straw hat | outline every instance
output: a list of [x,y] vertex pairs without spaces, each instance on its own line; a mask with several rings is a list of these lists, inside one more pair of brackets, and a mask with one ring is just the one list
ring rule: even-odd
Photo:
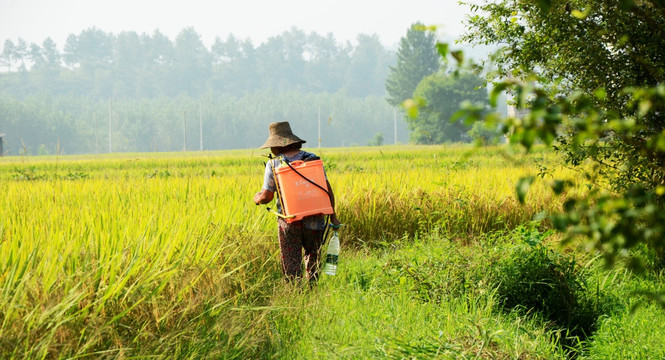
[[269,136],[267,140],[260,148],[281,147],[285,147],[292,144],[297,143],[305,143],[306,141],[301,139],[295,135],[294,135],[288,122],[284,121],[282,122],[274,122],[269,125]]

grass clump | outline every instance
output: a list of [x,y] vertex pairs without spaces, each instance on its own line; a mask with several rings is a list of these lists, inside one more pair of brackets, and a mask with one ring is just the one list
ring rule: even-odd
[[[547,234],[528,226],[512,231],[500,232],[462,242],[433,233],[419,238],[405,238],[381,250],[367,248],[343,253],[336,277],[323,276],[317,289],[296,291],[278,289],[264,318],[266,332],[263,345],[251,356],[296,359],[369,359],[378,358],[401,359],[468,359],[487,358],[510,359],[539,359],[660,358],[664,347],[660,343],[665,314],[647,300],[632,318],[629,309],[638,300],[629,296],[646,280],[624,270],[607,271],[597,259],[579,254],[578,259],[545,244]],[[639,349],[613,349],[618,346],[628,347],[638,341],[646,345]],[[655,290],[662,289],[662,278],[648,280]],[[648,318],[659,324],[648,325]],[[626,338],[617,339],[615,334],[622,334]]]
[[595,331],[597,318],[602,314],[602,307],[598,305],[599,294],[590,295],[586,285],[586,275],[573,258],[553,251],[542,245],[536,246],[522,246],[514,248],[509,255],[501,260],[496,269],[497,294],[500,298],[503,308],[507,310],[515,310],[525,313],[536,313],[544,319],[551,322],[554,327],[564,329],[567,336],[578,337],[584,339]]
[[266,318],[267,340],[263,349],[255,357],[302,359],[332,358],[337,359],[421,359],[430,358],[453,359],[494,358],[564,359],[566,354],[552,339],[546,326],[537,319],[518,316],[514,313],[498,311],[500,303],[487,275],[486,261],[497,254],[477,243],[466,245],[436,236],[403,243],[391,249],[380,251],[348,253],[342,258],[337,277],[322,277],[318,288],[301,292],[288,291],[273,298],[275,309]]
[[581,360],[594,359],[665,359],[665,343],[662,338],[665,333],[665,322],[663,322],[663,311],[661,307],[653,304],[641,307],[632,313],[627,311],[612,317],[602,318],[592,340],[588,341],[586,351],[577,358]]

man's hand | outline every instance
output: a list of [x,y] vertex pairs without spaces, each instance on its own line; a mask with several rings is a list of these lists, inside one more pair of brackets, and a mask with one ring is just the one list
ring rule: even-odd
[[342,224],[337,218],[336,214],[331,214],[329,219],[331,226],[335,229],[339,228]]
[[260,190],[262,191],[256,193],[253,198],[254,203],[257,205],[270,203],[273,199],[274,195],[274,193],[268,190]]

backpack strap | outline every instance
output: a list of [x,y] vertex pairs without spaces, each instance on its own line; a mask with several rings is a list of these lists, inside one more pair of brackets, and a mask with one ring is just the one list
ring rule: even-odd
[[305,154],[301,160],[306,161],[320,160],[320,157],[312,153],[306,152],[304,152]]

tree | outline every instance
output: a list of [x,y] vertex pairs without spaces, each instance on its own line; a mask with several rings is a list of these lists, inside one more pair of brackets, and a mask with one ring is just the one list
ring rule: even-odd
[[301,30],[294,27],[289,31],[283,32],[281,36],[283,40],[284,51],[285,59],[286,71],[283,75],[287,82],[291,83],[292,87],[300,90],[305,86],[304,82],[305,60],[303,56],[305,47],[307,43],[307,39],[305,33]]
[[170,39],[158,30],[154,30],[152,36],[142,35],[141,42],[145,52],[146,66],[147,68],[151,69],[155,66],[171,66],[173,62],[173,44]]
[[419,99],[425,104],[419,111],[417,117],[407,117],[407,121],[411,130],[411,140],[416,143],[427,144],[438,144],[446,142],[456,142],[468,140],[464,136],[470,127],[460,121],[450,121],[463,102],[470,102],[486,108],[488,101],[487,91],[482,86],[484,81],[477,76],[470,73],[459,74],[461,75],[437,73],[426,77],[418,85],[414,92],[414,98]]
[[376,133],[373,138],[368,141],[367,145],[370,146],[382,146],[384,141],[384,139],[383,134],[379,132],[380,133]]
[[52,90],[57,88],[56,81],[60,71],[60,62],[61,56],[57,49],[55,42],[50,38],[48,38],[42,42],[42,46],[32,43],[30,46],[29,58],[32,63],[32,66],[29,72],[37,74],[36,78],[37,82],[36,86],[42,90]]
[[256,70],[261,80],[261,87],[265,89],[286,90],[290,90],[290,84],[285,75],[287,72],[287,65],[286,52],[284,44],[284,39],[280,35],[271,37],[256,48],[257,58]]
[[28,45],[26,41],[22,38],[18,38],[18,40],[14,49],[14,59],[20,62],[22,64],[18,67],[22,73],[28,71],[25,65],[25,61],[29,54]]
[[305,63],[303,56],[306,43],[306,37],[303,31],[293,27],[290,31],[283,32],[281,35],[271,37],[257,48],[258,61],[257,66],[257,70],[262,79],[262,85],[267,88],[271,88],[281,90],[289,90],[302,88],[303,86]]
[[502,134],[500,130],[497,126],[481,121],[477,121],[473,123],[473,124],[471,129],[466,133],[476,144],[481,146],[490,145],[496,145],[500,143],[502,138]]
[[334,37],[331,32],[325,37],[313,32],[308,37],[307,45],[305,49],[306,56],[309,60],[306,65],[306,72],[307,82],[311,91],[319,92],[326,91],[332,93],[339,90],[343,84],[343,78],[338,76],[344,69],[348,67],[349,59],[349,54],[342,48],[338,47]]
[[228,63],[240,58],[241,54],[240,47],[240,43],[233,34],[229,34],[225,42],[220,37],[216,37],[215,41],[211,48],[211,52],[213,56],[215,65],[220,64]]
[[172,41],[158,30],[155,30],[152,35],[141,34],[141,47],[143,50],[142,58],[144,63],[142,74],[146,79],[139,91],[140,94],[146,96],[153,96],[172,93],[173,91],[168,83],[168,78],[174,62],[173,57],[174,50]]
[[436,72],[440,69],[441,58],[436,49],[436,39],[434,34],[422,30],[422,24],[416,23],[409,28],[405,37],[401,38],[398,49],[396,65],[390,67],[388,77],[385,83],[385,87],[388,93],[388,103],[394,106],[400,105],[407,99],[411,98],[417,86],[423,78]]
[[[469,22],[471,31],[462,39],[482,43],[506,44],[495,57],[498,68],[491,97],[492,104],[500,92],[506,89],[514,94],[516,106],[531,109],[525,119],[504,119],[511,142],[522,143],[528,150],[537,138],[559,149],[569,164],[578,167],[595,186],[586,197],[569,198],[564,205],[565,213],[551,215],[552,222],[558,229],[566,231],[569,237],[582,236],[606,255],[606,259],[611,263],[638,244],[645,244],[665,261],[665,129],[665,6],[662,1],[606,0],[552,1],[504,0],[470,8],[477,13]],[[552,182],[554,193],[561,193],[571,182],[559,179]],[[467,106],[463,116],[478,117],[477,110]],[[527,185],[534,179],[525,178],[520,184]],[[594,166],[577,166],[589,162]]]
[[114,97],[123,96],[136,96],[143,68],[143,49],[139,35],[135,32],[122,32],[115,37],[114,50],[113,71],[115,82],[113,93]]
[[11,40],[7,39],[4,44],[3,50],[1,55],[3,56],[1,58],[4,65],[7,67],[7,71],[11,73],[11,66],[14,60],[15,49],[16,47],[14,43]]
[[54,72],[58,72],[61,64],[61,56],[58,50],[55,42],[49,37],[42,42],[42,54],[44,62],[44,66],[50,71]]
[[207,49],[201,40],[200,36],[191,26],[182,30],[176,37],[174,51],[174,59],[173,80],[172,85],[184,92],[188,92],[191,94],[200,94],[207,85],[207,82],[211,74],[212,68],[212,59]]
[[[551,96],[569,95],[576,90],[592,96],[597,90],[602,98],[591,96],[590,100],[598,108],[609,113],[608,117],[627,117],[634,113],[627,89],[634,86],[652,87],[665,81],[665,36],[653,36],[654,32],[665,35],[665,17],[651,1],[637,2],[618,0],[582,1],[575,3],[543,1],[548,6],[538,6],[539,2],[520,0],[510,0],[484,6],[478,10],[489,11],[488,17],[474,17],[470,22],[474,30],[465,39],[508,44],[496,57],[502,74],[527,79],[532,69],[539,69],[536,80],[547,87]],[[588,157],[603,165],[600,169],[604,176],[616,173],[618,169],[606,165],[614,163],[632,164],[618,171],[615,184],[623,188],[630,187],[635,180],[655,185],[665,183],[665,172],[657,172],[655,179],[649,170],[654,164],[658,168],[665,166],[665,160],[654,154],[639,154],[638,147],[642,136],[613,136],[601,145],[597,144],[575,146],[575,152],[565,151],[572,162],[579,162]],[[665,120],[660,117],[649,116],[639,121],[647,134],[657,134],[665,128]],[[561,139],[566,144],[572,140],[568,136]],[[568,133],[574,135],[576,130]]]
[[31,70],[35,70],[43,68],[45,62],[42,50],[37,44],[33,43],[30,43],[30,48],[28,52],[28,56],[32,64]]
[[65,42],[63,53],[63,58],[65,65],[71,69],[74,69],[78,64],[78,58],[77,53],[78,41],[77,36],[73,34],[69,34]]
[[369,35],[361,34],[357,36],[358,44],[351,54],[350,61],[346,75],[346,86],[350,94],[359,97],[364,97],[372,95],[382,95],[385,93],[384,84],[391,58],[390,54],[385,50],[377,35]]
[[114,38],[113,34],[106,33],[97,28],[93,27],[82,31],[78,36],[74,36],[70,35],[67,39],[65,50],[70,66],[77,65],[86,73],[90,75],[94,75],[95,71],[102,69],[108,69],[112,63],[113,59],[113,48]]
[[257,67],[258,57],[257,52],[251,40],[247,39],[241,43],[242,61],[239,65],[239,71],[237,76],[245,76],[239,80],[241,89],[247,92],[256,90],[261,82],[259,78],[256,76],[255,71]]
[[213,57],[213,74],[210,82],[213,89],[219,91],[235,93],[253,90],[254,84],[257,83],[255,50],[253,45],[250,40],[243,42],[239,41],[233,34],[229,34],[225,42],[217,37],[211,49]]

